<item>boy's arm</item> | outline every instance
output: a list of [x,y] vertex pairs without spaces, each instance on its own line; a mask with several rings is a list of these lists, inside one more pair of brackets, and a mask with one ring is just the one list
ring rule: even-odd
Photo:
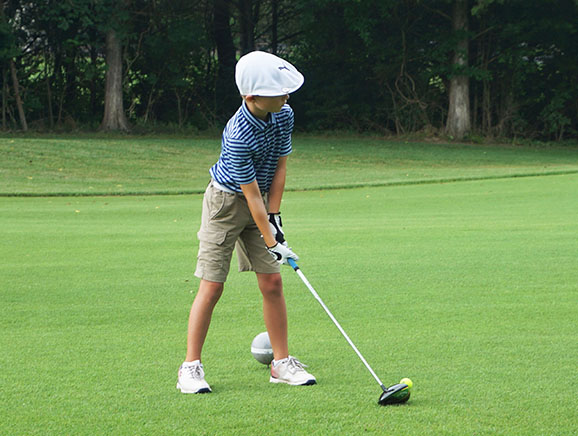
[[278,214],[280,211],[281,202],[285,186],[286,175],[287,169],[286,165],[288,156],[284,156],[279,158],[278,164],[276,170],[269,192],[269,213],[273,213]]
[[256,180],[248,184],[240,185],[244,195],[247,200],[251,214],[261,233],[267,246],[270,247],[274,246],[277,242],[274,235],[271,230],[268,213],[279,213],[283,193],[285,185],[287,155],[279,158],[278,164],[276,170],[269,192],[269,211],[266,210],[258,184]]
[[[254,181],[248,184],[240,184],[242,191],[247,201],[249,209],[253,218],[263,237],[265,243],[271,255],[280,263],[287,264],[289,258],[299,260],[298,256],[289,248],[284,244],[278,242],[272,230],[272,226],[269,220],[269,215],[265,207],[258,183],[255,179]],[[284,188],[286,169],[286,158],[281,158],[276,171],[269,194],[269,203],[273,196],[273,207],[269,210],[276,210],[278,214]]]
[[271,230],[269,223],[267,210],[263,201],[258,182],[255,180],[248,184],[240,184],[243,193],[247,201],[249,209],[253,218],[263,237],[265,244],[269,247],[276,246],[277,242]]

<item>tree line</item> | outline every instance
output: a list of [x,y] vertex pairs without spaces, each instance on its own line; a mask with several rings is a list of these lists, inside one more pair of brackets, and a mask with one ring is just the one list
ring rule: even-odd
[[291,100],[299,128],[312,131],[329,130],[373,131],[386,134],[441,133],[457,138],[472,136],[519,137],[549,140],[575,139],[578,135],[578,0],[110,0],[0,0],[0,52],[3,130],[25,130],[96,129],[125,131],[156,128],[205,129],[222,125],[241,103],[233,80],[236,59],[251,50],[262,50],[281,55],[296,65],[305,75],[305,85]]

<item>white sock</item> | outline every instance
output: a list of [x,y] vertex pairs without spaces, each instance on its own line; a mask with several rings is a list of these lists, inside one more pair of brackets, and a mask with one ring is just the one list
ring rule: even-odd
[[188,361],[183,362],[182,366],[186,367],[193,366],[201,364],[200,360],[194,360],[196,361],[186,362]]
[[273,362],[272,362],[274,366],[276,366],[281,363],[285,363],[288,359],[288,357],[280,360],[273,360]]

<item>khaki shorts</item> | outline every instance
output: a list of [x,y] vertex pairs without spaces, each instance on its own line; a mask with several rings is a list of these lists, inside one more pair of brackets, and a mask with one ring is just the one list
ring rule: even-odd
[[[242,194],[225,192],[215,187],[211,181],[205,192],[202,210],[202,220],[200,229],[197,234],[199,241],[199,248],[195,276],[210,281],[224,283],[229,272],[233,250],[236,248],[239,267],[239,271],[253,271],[259,273],[280,273],[280,265],[269,253],[258,229],[251,215],[246,199]],[[266,192],[263,197],[266,206],[268,199]]]

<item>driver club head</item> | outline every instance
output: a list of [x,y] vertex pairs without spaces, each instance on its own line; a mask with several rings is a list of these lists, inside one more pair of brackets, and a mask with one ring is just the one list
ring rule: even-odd
[[410,397],[410,390],[407,384],[397,384],[390,387],[381,394],[377,403],[382,406],[387,405],[404,403],[408,401]]

